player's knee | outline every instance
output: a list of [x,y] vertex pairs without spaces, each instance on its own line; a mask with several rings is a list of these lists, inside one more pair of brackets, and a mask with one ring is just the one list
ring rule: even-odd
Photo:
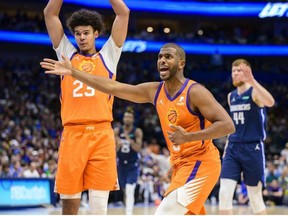
[[136,184],[135,183],[133,184],[126,184],[125,187],[126,196],[129,195],[127,196],[132,195],[134,196],[134,195]]
[[156,210],[155,215],[183,215],[189,211],[188,209],[177,201],[178,193],[178,189],[177,189],[173,191],[164,198]]
[[81,199],[81,192],[74,194],[60,194],[60,198],[63,199]]
[[172,214],[175,210],[175,205],[174,203],[170,203],[165,200],[163,200],[160,204],[156,210],[155,215],[166,215],[171,213]]
[[91,214],[100,215],[106,215],[107,213],[107,208],[109,195],[109,191],[91,190],[89,190],[89,202],[90,212]]
[[234,192],[236,185],[237,182],[233,180],[227,179],[220,179],[220,183],[219,200],[219,206],[220,210],[232,209],[233,205],[233,198]]
[[247,190],[250,203],[252,209],[254,214],[260,213],[266,209],[263,198],[262,191],[262,184],[260,181],[257,186],[253,187],[251,186],[247,186]]

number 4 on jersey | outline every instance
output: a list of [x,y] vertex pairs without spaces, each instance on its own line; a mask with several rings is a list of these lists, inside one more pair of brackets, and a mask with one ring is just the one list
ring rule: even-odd
[[233,119],[237,126],[238,125],[240,121],[240,124],[244,124],[244,119],[245,121],[244,114],[243,112],[234,112],[233,115]]

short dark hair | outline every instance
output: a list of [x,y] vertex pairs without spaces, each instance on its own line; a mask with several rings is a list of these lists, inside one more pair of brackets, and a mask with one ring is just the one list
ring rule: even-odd
[[171,47],[175,49],[176,49],[178,56],[179,54],[180,59],[186,61],[186,55],[184,49],[180,46],[175,43],[168,43],[164,44],[161,48],[161,49],[163,48],[167,48]]
[[134,117],[134,111],[133,107],[129,106],[128,108],[127,106],[125,113],[129,113],[133,115]]
[[74,34],[75,28],[75,27],[80,26],[90,26],[92,27],[94,32],[98,30],[98,33],[101,34],[105,29],[105,28],[102,17],[98,12],[85,9],[81,9],[77,11],[76,11],[67,19],[66,23],[71,32]]

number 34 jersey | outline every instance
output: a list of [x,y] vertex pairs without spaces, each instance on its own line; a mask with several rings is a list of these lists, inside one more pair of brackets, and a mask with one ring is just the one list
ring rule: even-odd
[[229,142],[237,143],[241,142],[242,143],[258,142],[266,138],[265,128],[266,122],[266,112],[265,107],[260,107],[253,101],[252,96],[252,92],[253,88],[251,86],[247,91],[240,95],[239,95],[235,89],[231,94],[229,99],[230,101],[230,113],[237,131],[229,136]]
[[[63,76],[61,79],[61,91],[60,95],[61,107],[61,117],[63,126],[71,124],[93,124],[103,122],[110,122],[113,120],[112,109],[114,98],[112,95],[108,95],[92,88],[80,81],[70,76]],[[116,69],[122,50],[116,46],[111,36],[99,52],[91,55],[84,55],[78,52],[65,35],[64,35],[59,46],[55,49],[58,59],[62,61],[61,53],[69,57],[73,66],[74,67],[86,73],[97,75],[115,80],[116,78]]]

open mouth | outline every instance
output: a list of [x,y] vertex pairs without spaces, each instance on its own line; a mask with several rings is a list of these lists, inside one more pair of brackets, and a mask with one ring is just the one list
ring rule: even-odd
[[163,68],[160,68],[160,75],[165,75],[169,72],[169,68],[165,67],[161,67]]

